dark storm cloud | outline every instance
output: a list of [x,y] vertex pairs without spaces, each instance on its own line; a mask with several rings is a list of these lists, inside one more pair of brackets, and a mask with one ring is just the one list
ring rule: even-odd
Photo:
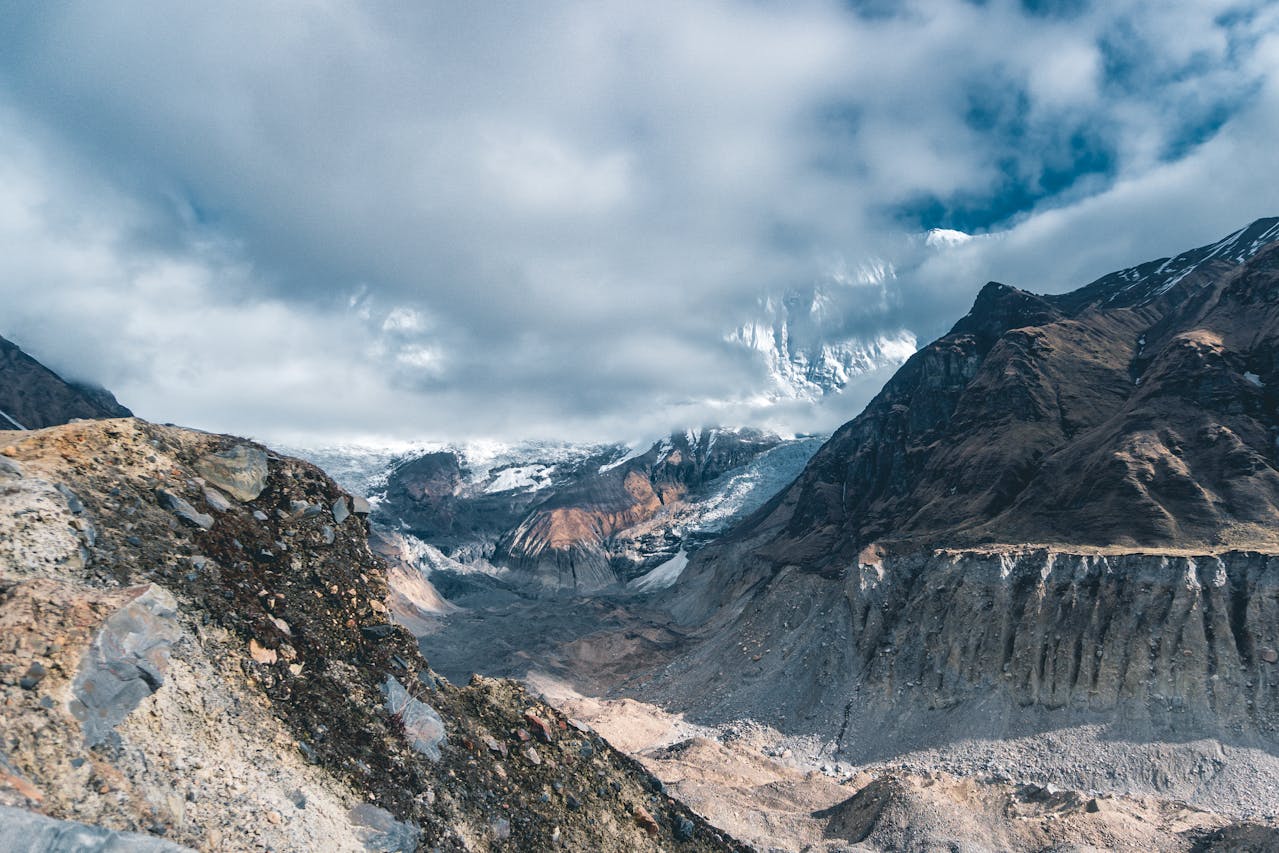
[[[692,3],[382,4],[86,4],[9,7],[0,42],[0,284],[6,333],[62,369],[106,383],[144,416],[266,435],[329,434],[613,436],[677,421],[761,421],[809,428],[848,418],[874,386],[864,383],[824,410],[761,404],[762,365],[723,337],[753,313],[760,297],[830,279],[866,261],[892,261],[902,275],[883,287],[849,291],[846,331],[871,337],[907,328],[926,338],[950,325],[987,277],[1058,290],[1118,266],[1206,241],[1271,210],[1279,188],[1265,142],[1274,138],[1278,68],[1275,11],[1257,3],[770,4],[706,0]],[[934,226],[989,230],[1002,236],[922,255],[902,232]]]

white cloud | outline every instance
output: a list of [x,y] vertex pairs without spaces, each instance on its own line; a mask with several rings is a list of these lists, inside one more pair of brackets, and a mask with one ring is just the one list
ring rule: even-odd
[[[545,435],[604,437],[712,417],[808,426],[846,419],[875,387],[868,381],[819,411],[758,405],[764,369],[722,340],[752,316],[758,298],[823,281],[868,281],[849,291],[844,333],[872,339],[907,328],[925,339],[952,323],[987,277],[1038,289],[1064,289],[1116,267],[1211,240],[1272,209],[1278,194],[1270,155],[1279,113],[1275,9],[1217,2],[1091,4],[1075,17],[1032,17],[1010,0],[903,3],[900,15],[858,17],[846,4],[660,0],[656,3],[428,4],[413,7],[112,4],[111,8],[34,6],[13,11],[0,40],[0,284],[6,333],[60,369],[101,381],[146,417],[259,434],[393,432],[406,436]],[[942,211],[1008,207],[988,221],[1004,238],[956,245],[890,280],[881,271],[903,254],[903,216],[932,199]],[[1068,177],[1090,155],[1098,173],[1070,187]]]

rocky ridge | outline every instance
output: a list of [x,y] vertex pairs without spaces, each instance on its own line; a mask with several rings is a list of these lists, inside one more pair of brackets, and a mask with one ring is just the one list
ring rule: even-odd
[[37,813],[59,821],[56,849],[73,849],[76,837],[134,844],[144,834],[156,849],[337,849],[350,850],[627,849],[736,849],[733,844],[666,795],[638,765],[510,683],[480,679],[456,688],[430,670],[411,636],[392,622],[386,566],[369,551],[362,508],[314,467],[235,439],[127,420],[87,422],[17,434],[0,451],[0,748],[0,835],[22,825],[43,833]]

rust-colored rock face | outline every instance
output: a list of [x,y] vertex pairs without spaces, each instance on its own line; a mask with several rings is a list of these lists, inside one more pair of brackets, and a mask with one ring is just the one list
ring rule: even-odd
[[674,434],[639,457],[611,466],[558,492],[531,509],[521,522],[498,543],[495,561],[509,566],[522,576],[548,588],[587,592],[605,588],[627,579],[629,566],[609,550],[614,538],[675,508],[699,487],[774,445],[778,438],[749,430],[723,432],[707,430],[699,434]]
[[1279,401],[1279,244],[1263,245],[1279,235],[1279,220],[1262,220],[1224,243],[1113,275],[1071,294],[1041,297],[995,282],[984,287],[969,315],[907,362],[861,415],[837,431],[791,488],[736,533],[739,538],[774,530],[758,553],[776,562],[832,571],[852,564],[861,548],[876,542],[898,552],[931,547],[1029,543],[1096,548],[1274,549],[1279,546],[1279,454],[1275,424]]

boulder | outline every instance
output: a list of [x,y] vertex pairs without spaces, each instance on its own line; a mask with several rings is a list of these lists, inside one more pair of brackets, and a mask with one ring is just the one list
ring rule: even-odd
[[160,506],[172,512],[181,520],[190,526],[197,527],[207,530],[213,528],[214,520],[211,515],[199,512],[188,502],[182,498],[164,489],[156,489],[157,502]]
[[120,722],[144,699],[162,687],[167,672],[170,648],[181,633],[175,618],[177,605],[171,595],[160,587],[152,585],[141,590],[138,596],[107,618],[84,655],[72,684],[68,711],[80,722],[86,745],[92,746],[103,742]]
[[195,463],[196,470],[216,487],[242,502],[255,500],[266,487],[269,471],[266,452],[258,448],[242,444],[225,451],[204,456]]
[[349,517],[350,513],[345,496],[340,496],[337,500],[333,502],[331,509],[335,522],[340,525]]
[[221,513],[225,513],[231,509],[231,503],[227,497],[217,490],[209,486],[203,487],[203,494],[206,504],[212,509]]
[[[59,820],[16,808],[0,806],[0,849],[12,853],[122,853],[127,850],[136,853],[190,853],[190,849],[159,838],[137,833],[117,831],[72,821]],[[397,850],[402,848],[375,848]]]
[[402,683],[393,677],[388,677],[381,688],[385,697],[387,711],[400,719],[412,747],[432,761],[438,761],[441,757],[440,747],[445,741],[445,729],[441,717],[431,706],[412,697]]
[[355,834],[368,850],[378,853],[413,853],[417,848],[421,832],[420,828],[413,824],[396,820],[390,812],[370,804],[360,804],[349,811],[348,817],[354,828]]

